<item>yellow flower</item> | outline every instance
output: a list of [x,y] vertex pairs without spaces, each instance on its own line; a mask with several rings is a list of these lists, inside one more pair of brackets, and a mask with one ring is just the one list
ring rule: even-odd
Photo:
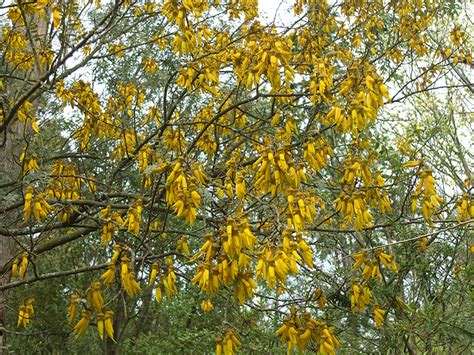
[[25,196],[24,213],[24,218],[27,223],[30,219],[31,215],[31,207],[33,195],[33,189],[30,185],[26,190]]
[[209,312],[214,308],[213,305],[209,299],[205,300],[203,300],[201,304],[201,308],[203,312]]
[[356,260],[354,264],[353,263],[353,268],[357,270],[357,269],[361,268],[360,267],[364,262],[366,258],[366,257],[365,253],[361,252],[359,253],[353,254],[352,257]]
[[22,260],[20,264],[19,271],[19,277],[22,281],[24,279],[28,264],[28,255],[27,253],[23,253]]
[[103,273],[100,277],[103,281],[104,283],[107,287],[109,286],[113,283],[115,275],[115,266],[113,263],[109,263],[107,271]]
[[155,280],[158,273],[159,267],[158,263],[153,263],[152,265],[152,269],[150,275],[149,285],[153,284],[153,283]]
[[155,294],[155,298],[158,303],[161,302],[161,301],[163,297],[161,286],[161,285],[157,287],[155,291],[156,292]]
[[77,310],[77,304],[80,298],[80,297],[79,293],[75,292],[73,292],[71,296],[71,298],[69,308],[69,323],[73,323],[72,322],[75,318]]
[[113,326],[112,319],[114,315],[114,312],[110,310],[109,310],[105,312],[104,320],[106,333],[109,338],[115,342],[114,335],[114,331]]
[[88,298],[88,300],[93,310],[100,312],[104,303],[103,297],[102,296],[100,292],[101,285],[98,281],[92,283],[90,287],[86,293]]
[[381,327],[384,321],[384,316],[386,311],[380,308],[376,305],[374,307],[374,320],[376,324],[377,327]]
[[16,257],[12,264],[11,274],[12,278],[17,276],[18,272],[18,260]]
[[18,319],[17,326],[23,326],[26,330],[27,324],[28,326],[31,322],[34,315],[34,311],[33,304],[35,300],[33,298],[29,298],[22,304],[21,304],[19,308]]
[[87,310],[83,310],[81,315],[81,319],[79,321],[75,326],[73,330],[76,335],[76,339],[84,335],[89,325],[91,316],[91,312]]
[[97,315],[97,327],[99,336],[103,341],[104,335],[104,314],[101,312],[100,311]]

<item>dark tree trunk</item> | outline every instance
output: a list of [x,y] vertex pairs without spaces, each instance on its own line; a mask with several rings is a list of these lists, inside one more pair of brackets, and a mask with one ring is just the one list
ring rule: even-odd
[[[26,144],[32,131],[30,123],[20,122],[17,118],[17,112],[13,112],[14,120],[8,124],[3,136],[0,140],[0,185],[4,185],[0,192],[0,227],[6,230],[20,226],[22,219],[22,207],[7,211],[1,211],[2,207],[8,206],[22,199],[22,167],[19,161],[23,148]],[[20,28],[28,39],[29,46],[35,54],[45,44],[47,30],[50,17],[50,10],[46,9],[45,16],[41,18],[37,15],[27,15],[19,5],[23,14],[26,26]],[[4,271],[0,276],[0,284],[4,285],[10,281],[10,264],[16,253],[16,244],[14,238],[6,232],[0,235],[0,270]],[[10,81],[6,80],[5,91],[7,100],[1,99],[6,118],[10,113],[7,104],[8,100],[15,101],[25,93],[24,83],[16,79]],[[6,306],[8,302],[8,291],[0,291],[0,355],[4,353],[6,347],[5,343],[6,313]],[[45,73],[46,67],[39,67],[39,61],[35,60],[31,73],[28,74],[30,82],[37,80]],[[36,112],[38,101],[31,101],[32,106],[32,112]]]

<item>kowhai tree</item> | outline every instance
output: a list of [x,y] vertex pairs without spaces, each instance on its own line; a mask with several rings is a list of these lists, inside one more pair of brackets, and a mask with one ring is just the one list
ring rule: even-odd
[[[0,6],[2,14],[0,97],[0,235],[1,239],[0,331],[3,350],[16,350],[24,333],[37,351],[64,351],[52,338],[58,336],[79,351],[129,352],[165,324],[156,305],[178,312],[180,301],[193,309],[185,325],[174,318],[184,338],[194,331],[189,324],[204,324],[213,336],[203,344],[219,353],[277,351],[331,354],[341,351],[464,352],[470,344],[466,299],[472,274],[470,229],[473,217],[471,155],[463,137],[469,129],[468,114],[472,107],[472,41],[465,2],[429,0],[379,1],[351,0],[296,0],[286,23],[269,22],[259,17],[257,0],[77,1],[11,1]],[[158,345],[150,353],[190,351]],[[48,338],[45,346],[35,336]]]

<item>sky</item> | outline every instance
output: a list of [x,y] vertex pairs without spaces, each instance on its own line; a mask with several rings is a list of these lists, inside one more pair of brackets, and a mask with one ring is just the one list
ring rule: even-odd
[[271,21],[276,15],[277,23],[288,23],[288,20],[293,17],[292,11],[289,14],[288,10],[292,10],[294,1],[284,0],[259,0],[259,11],[262,18],[266,18]]

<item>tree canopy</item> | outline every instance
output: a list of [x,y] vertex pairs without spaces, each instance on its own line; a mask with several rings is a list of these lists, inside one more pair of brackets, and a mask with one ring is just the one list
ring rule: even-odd
[[470,2],[430,0],[300,0],[284,2],[292,11],[272,20],[260,16],[257,0],[78,1],[38,0],[1,3],[0,69],[0,352],[43,352],[166,353],[319,353],[402,352],[411,353],[468,353],[472,340],[472,224],[474,220],[472,128],[473,93],[472,26]]

